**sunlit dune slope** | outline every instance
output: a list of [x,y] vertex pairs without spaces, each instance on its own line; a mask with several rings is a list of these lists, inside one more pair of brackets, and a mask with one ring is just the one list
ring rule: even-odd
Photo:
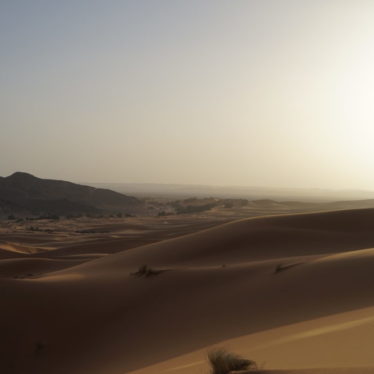
[[135,371],[130,374],[197,374],[210,372],[207,356],[208,350],[215,348],[224,348],[248,358],[255,360],[262,369],[261,373],[335,374],[353,373],[361,374],[374,373],[372,349],[372,342],[374,338],[374,307],[370,307],[301,322],[263,331],[256,333],[222,341],[217,344],[167,360]]

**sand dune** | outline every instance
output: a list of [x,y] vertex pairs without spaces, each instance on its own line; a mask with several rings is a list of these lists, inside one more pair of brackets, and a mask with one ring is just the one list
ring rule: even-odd
[[4,259],[15,258],[20,257],[18,258],[24,257],[24,255],[18,252],[9,251],[8,249],[4,248],[0,248],[0,259]]
[[[374,336],[372,314],[373,297],[370,286],[374,281],[374,210],[358,210],[250,219],[239,221],[178,238],[131,249],[74,266],[73,262],[62,270],[23,279],[15,279],[11,272],[0,280],[0,287],[3,303],[0,324],[0,345],[5,358],[0,361],[0,372],[19,373],[78,373],[117,374],[135,371],[146,374],[160,372],[156,365],[165,371],[178,366],[186,366],[180,373],[206,373],[207,367],[190,365],[204,357],[207,347],[217,344],[226,345],[261,362],[267,361],[266,369],[326,368],[374,366],[369,350],[360,353],[356,348],[363,338],[368,348]],[[131,276],[141,264],[148,264],[165,272],[147,277]],[[59,266],[59,261],[32,262],[34,267]],[[16,270],[22,265],[22,261],[3,263],[4,269]],[[341,355],[345,362],[336,359],[340,354],[335,342],[342,342]],[[321,331],[326,333],[303,336],[305,331]],[[329,342],[322,349],[321,341]]]
[[296,256],[311,256],[374,247],[374,209],[345,211],[321,213],[288,215],[248,219],[225,224],[182,237],[137,248],[136,250],[117,254],[99,262],[92,262],[87,264],[87,268],[97,269],[123,267],[134,267],[144,263],[157,266],[192,266],[234,264],[252,261],[279,259]]
[[0,250],[5,251],[11,252],[11,254],[15,253],[22,254],[34,254],[44,252],[46,251],[46,249],[35,246],[18,244],[19,243],[0,243]]
[[[133,372],[130,374],[153,374],[157,373],[184,374],[208,373],[207,350],[213,347],[224,347],[229,350],[239,353],[243,356],[253,358],[265,369],[260,372],[273,373],[309,373],[314,374],[331,373],[374,373],[373,366],[372,343],[374,336],[374,309],[371,307],[302,322],[260,332],[220,342],[214,346],[195,351]],[[283,370],[272,370],[278,368]]]
[[49,273],[56,270],[68,268],[78,264],[84,262],[85,259],[80,259],[79,257],[75,259],[66,260],[43,258],[23,258],[1,259],[0,262],[0,278],[28,278],[33,277],[40,276],[45,273]]

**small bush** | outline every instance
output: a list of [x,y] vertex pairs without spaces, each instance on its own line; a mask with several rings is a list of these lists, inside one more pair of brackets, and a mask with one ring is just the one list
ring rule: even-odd
[[160,273],[164,271],[160,270],[157,270],[153,269],[147,265],[143,265],[141,266],[140,266],[137,272],[133,273],[131,273],[132,276],[149,278],[148,277],[160,274]]
[[288,264],[279,264],[275,267],[274,272],[274,274],[277,274],[284,271],[296,266],[301,265],[301,263],[292,263]]
[[208,358],[212,369],[210,374],[228,374],[233,371],[250,370],[257,370],[257,366],[255,362],[251,360],[245,359],[236,354],[230,353],[222,349],[208,351]]
[[284,266],[283,264],[279,264],[275,267],[274,272],[276,274],[280,272],[285,270]]

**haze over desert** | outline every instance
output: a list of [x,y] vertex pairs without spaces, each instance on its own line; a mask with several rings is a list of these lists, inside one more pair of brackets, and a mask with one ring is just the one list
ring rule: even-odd
[[369,0],[122,0],[47,0],[0,0],[0,374],[374,374],[374,175],[373,171],[374,103],[374,3]]

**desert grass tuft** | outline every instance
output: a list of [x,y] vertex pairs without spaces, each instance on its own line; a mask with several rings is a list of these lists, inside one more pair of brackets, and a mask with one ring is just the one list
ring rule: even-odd
[[163,272],[165,270],[156,270],[152,268],[147,265],[143,265],[138,268],[138,271],[130,274],[133,276],[138,277],[142,277],[146,278],[157,275]]
[[274,274],[277,274],[284,271],[292,268],[296,266],[301,265],[301,263],[297,263],[283,264],[279,263],[274,270]]
[[236,354],[228,352],[223,349],[216,349],[208,352],[208,356],[209,362],[211,366],[211,374],[229,374],[230,372],[246,370],[257,370],[257,366],[255,362],[251,360],[243,358]]

